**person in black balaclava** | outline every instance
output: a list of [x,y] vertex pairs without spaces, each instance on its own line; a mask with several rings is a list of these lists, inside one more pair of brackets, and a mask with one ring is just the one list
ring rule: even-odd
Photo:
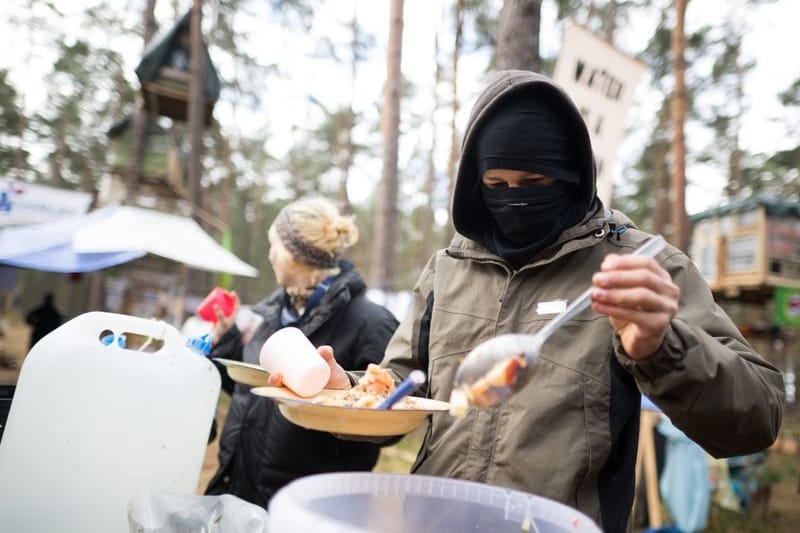
[[[495,72],[473,107],[465,132],[452,201],[452,218],[456,233],[447,247],[433,254],[414,286],[410,309],[388,346],[382,364],[404,378],[415,368],[427,372],[428,380],[420,393],[436,400],[450,401],[460,361],[478,345],[503,334],[534,334],[591,286],[592,306],[580,312],[549,337],[514,385],[508,366],[485,377],[490,389],[513,385],[513,394],[497,406],[468,409],[463,419],[445,414],[432,414],[412,472],[482,482],[541,495],[582,511],[606,533],[626,532],[633,499],[642,391],[669,417],[673,424],[714,456],[743,455],[768,447],[776,438],[782,417],[783,385],[781,373],[753,350],[727,315],[717,305],[702,276],[683,252],[668,245],[654,258],[630,254],[652,236],[638,229],[624,214],[606,208],[596,195],[594,161],[589,133],[579,111],[564,90],[544,76],[524,71]],[[346,388],[350,381],[341,369],[334,369],[329,388]]]
[[518,268],[539,251],[553,243],[563,230],[572,226],[583,218],[587,207],[577,201],[581,176],[575,132],[565,121],[557,103],[551,98],[534,99],[518,95],[506,99],[488,116],[479,131],[474,150],[479,177],[494,169],[516,170],[525,175],[548,177],[547,184],[528,187],[509,186],[503,181],[491,183],[481,180],[476,183],[476,192],[482,199],[492,218],[492,223],[487,225],[484,238],[488,248]]

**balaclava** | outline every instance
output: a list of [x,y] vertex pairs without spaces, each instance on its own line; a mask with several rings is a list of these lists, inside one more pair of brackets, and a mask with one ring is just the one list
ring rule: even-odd
[[[518,268],[536,253],[553,243],[563,231],[580,221],[586,210],[579,200],[580,158],[575,135],[559,102],[543,91],[527,91],[512,95],[498,105],[485,119],[477,136],[474,153],[479,172],[476,189],[490,213],[494,223],[484,237],[488,248]],[[489,188],[483,185],[481,179],[485,171],[491,169],[519,170],[543,175],[557,180],[554,184],[547,186]]]

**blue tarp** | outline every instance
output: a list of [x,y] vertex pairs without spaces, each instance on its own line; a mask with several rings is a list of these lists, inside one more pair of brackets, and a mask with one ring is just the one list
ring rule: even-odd
[[0,232],[0,264],[41,271],[64,273],[79,273],[95,271],[136,259],[145,255],[145,251],[124,251],[105,253],[79,253],[73,250],[72,237],[77,229],[102,220],[113,214],[113,209],[106,209],[75,217],[71,217],[52,222],[22,227],[6,228]]
[[90,272],[136,259],[150,253],[199,269],[253,277],[259,275],[257,270],[220,245],[191,218],[130,206],[108,206],[78,217],[71,217],[41,224],[0,229],[0,264],[53,272]]
[[143,257],[145,252],[88,253],[77,253],[73,251],[70,243],[60,245],[27,254],[23,254],[11,257],[0,257],[0,263],[20,268],[61,273],[79,273],[90,272],[103,269]]
[[666,417],[662,417],[657,427],[658,431],[666,437],[665,462],[659,485],[664,502],[675,524],[681,531],[689,533],[706,529],[712,489],[710,481],[707,453],[697,444],[692,441],[680,430],[673,425]]

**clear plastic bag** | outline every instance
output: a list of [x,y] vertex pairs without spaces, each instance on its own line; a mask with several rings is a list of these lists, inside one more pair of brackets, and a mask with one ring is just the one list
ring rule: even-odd
[[128,504],[128,519],[130,533],[266,533],[267,512],[262,508],[232,495],[207,496],[148,491],[136,494]]

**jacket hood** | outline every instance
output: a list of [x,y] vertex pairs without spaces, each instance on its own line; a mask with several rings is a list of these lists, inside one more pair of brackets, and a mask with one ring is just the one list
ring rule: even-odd
[[475,192],[476,184],[480,178],[475,153],[475,143],[481,126],[497,106],[511,95],[530,92],[533,99],[546,92],[558,102],[565,121],[569,123],[575,135],[575,142],[579,143],[578,151],[580,159],[581,191],[580,197],[587,212],[596,201],[596,171],[589,133],[586,125],[577,107],[564,90],[549,78],[530,71],[507,70],[494,73],[486,87],[477,99],[473,107],[466,127],[451,205],[451,211],[455,229],[461,234],[478,242],[482,242],[485,228],[492,224],[492,218],[481,198]]

